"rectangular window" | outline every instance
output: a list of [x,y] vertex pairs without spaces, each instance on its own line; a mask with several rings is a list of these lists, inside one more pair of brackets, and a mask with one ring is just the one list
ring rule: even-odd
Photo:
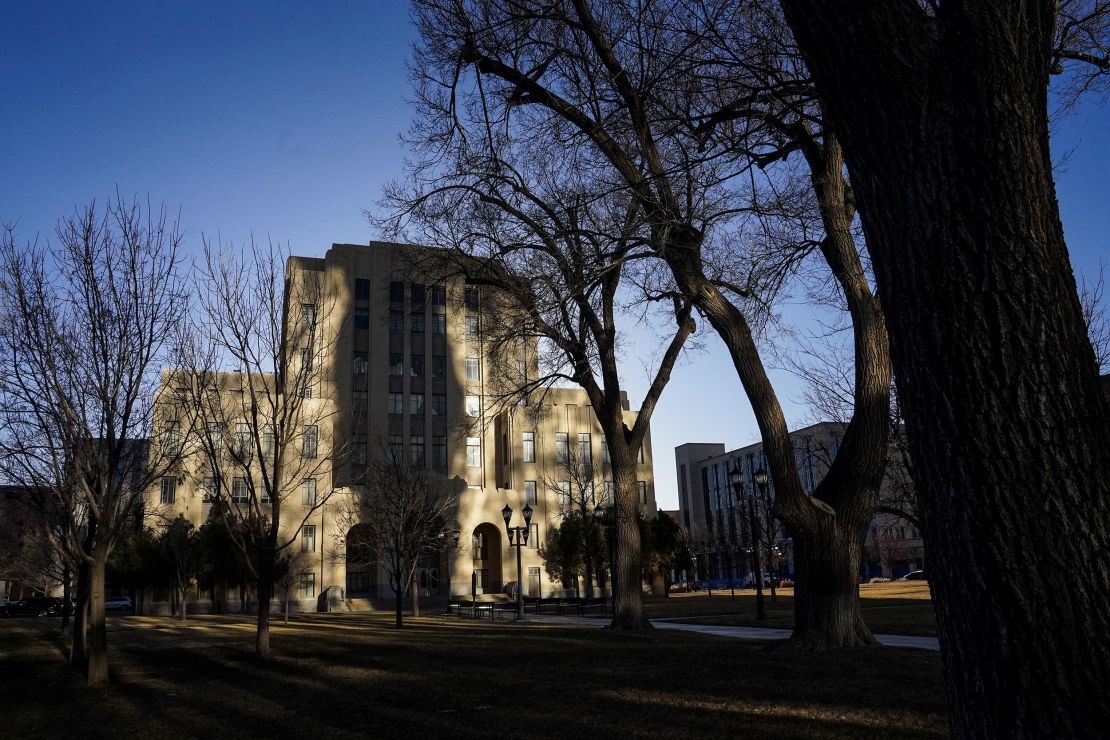
[[215,477],[206,477],[201,479],[198,489],[202,496],[202,502],[206,503],[210,503],[216,500],[218,493]]
[[609,507],[613,505],[614,501],[614,482],[608,480],[603,482],[603,488],[601,501],[601,505],[605,507]]
[[433,437],[433,465],[439,468],[446,468],[447,464],[447,437],[442,435]]
[[389,284],[389,295],[390,303],[397,304],[404,304],[404,282],[391,281]]
[[429,293],[429,301],[431,305],[442,307],[446,305],[446,293],[444,285],[432,285],[428,287]]
[[299,574],[299,594],[302,599],[316,598],[315,577],[315,573],[312,571],[304,571]]
[[465,335],[472,338],[478,336],[479,332],[479,321],[477,316],[473,316],[467,315],[464,320],[465,324]]
[[301,542],[301,552],[314,552],[315,548],[316,530],[315,525],[302,525],[300,538]]
[[387,410],[389,414],[403,414],[403,394],[399,393],[389,393],[387,399]]
[[523,462],[528,463],[532,463],[536,462],[535,449],[535,432],[522,432],[522,442],[523,446],[522,455]]
[[423,311],[425,305],[426,295],[425,284],[414,283],[410,285],[410,292],[411,310],[416,311]]
[[355,300],[369,300],[370,296],[370,281],[367,279],[355,278]]
[[353,373],[356,375],[365,375],[367,371],[367,352],[363,351],[355,351],[353,355]]
[[592,462],[592,450],[591,437],[590,433],[581,433],[578,435],[579,441],[579,461],[583,464],[588,464]]
[[560,432],[555,434],[555,451],[556,463],[566,464],[569,460],[569,434]]
[[248,423],[241,422],[236,424],[235,455],[243,460],[250,456],[252,452],[251,435],[251,429]]
[[161,478],[161,490],[160,503],[166,505],[171,505],[175,503],[176,497],[176,477],[170,476]]
[[315,478],[307,478],[302,481],[302,505],[309,506],[316,506],[316,489],[317,483]]
[[581,483],[580,490],[582,500],[586,506],[596,506],[595,489],[594,484],[592,480]]
[[473,311],[477,312],[479,309],[479,287],[474,285],[465,285],[464,302],[465,308],[469,311]]
[[309,458],[316,458],[318,450],[318,427],[314,425],[304,426],[302,441],[302,457]]
[[249,489],[247,479],[242,477],[234,477],[232,487],[232,501],[237,504],[244,504],[248,502],[249,498]]
[[270,427],[263,428],[262,439],[262,453],[265,459],[270,459],[274,456],[276,447],[274,430]]
[[163,442],[163,455],[172,458],[177,456],[180,451],[180,424],[176,421],[169,421],[166,425]]
[[403,311],[397,310],[391,310],[389,313],[389,329],[391,333],[402,333],[404,330],[404,315]]
[[402,462],[403,446],[402,435],[392,434],[389,437],[389,448],[392,459],[396,462]]
[[609,450],[606,438],[602,437],[600,444],[600,458],[602,463],[609,464],[611,461]]
[[303,326],[311,332],[316,326],[316,319],[317,317],[315,304],[302,304],[301,309],[301,318]]
[[425,317],[423,313],[414,312],[410,314],[410,325],[412,333],[423,333],[425,330]]
[[217,422],[207,422],[205,425],[205,438],[204,442],[206,451],[218,457],[223,455],[223,427],[221,423]]
[[431,317],[432,333],[438,335],[445,335],[446,331],[446,318],[445,314],[439,313],[433,313]]
[[424,415],[424,393],[412,393],[410,396],[410,414],[416,416],[420,416]]
[[410,462],[415,465],[423,466],[425,462],[425,448],[423,435],[410,435]]
[[369,330],[369,312],[365,309],[356,309],[354,313],[354,330]]
[[465,401],[466,415],[470,417],[479,417],[481,413],[481,404],[480,397],[475,395],[467,395]]
[[420,378],[424,377],[424,354],[413,354],[411,357],[411,366],[410,371],[411,377]]
[[647,490],[645,481],[638,481],[639,498],[639,502],[642,506],[647,504]]
[[478,358],[468,358],[465,359],[465,376],[467,381],[475,381],[480,380],[480,363]]
[[433,360],[432,377],[441,379],[445,378],[446,372],[446,360],[445,356],[437,355],[433,355]]
[[540,583],[540,567],[528,567],[528,577],[526,595],[530,597],[539,598],[541,594]]
[[404,370],[403,355],[400,353],[391,353],[388,355],[389,367],[389,375],[394,377],[403,376]]
[[538,549],[539,545],[538,523],[531,523],[529,527],[529,535],[527,545],[527,549]]
[[571,486],[570,481],[558,481],[557,485],[558,499],[559,506],[564,509],[569,508],[571,504]]
[[433,394],[431,397],[431,415],[441,417],[446,415],[446,394]]
[[537,482],[533,480],[531,481],[525,481],[524,483],[525,505],[536,506],[537,500]]
[[466,441],[467,449],[467,467],[472,468],[478,468],[482,467],[481,452],[481,441],[480,437],[467,437]]

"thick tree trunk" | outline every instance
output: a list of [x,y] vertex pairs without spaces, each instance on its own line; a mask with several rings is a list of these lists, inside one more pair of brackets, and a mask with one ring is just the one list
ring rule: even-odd
[[862,6],[801,0],[785,0],[783,5],[846,152],[892,338],[894,360],[921,507],[954,733],[960,737],[1067,737],[1110,735],[1110,640],[1110,575],[1105,562],[1110,543],[1110,415],[1098,388],[1097,367],[1087,338],[1056,204],[1048,139],[1046,88],[1056,3],[1002,1],[943,5],[932,16],[911,3]]
[[258,599],[256,629],[256,655],[261,658],[268,659],[272,657],[272,651],[270,643],[270,609],[273,593],[273,583],[267,574],[260,573],[257,589],[258,593]]
[[90,582],[89,567],[86,562],[81,562],[77,569],[76,592],[75,599],[73,628],[71,640],[71,647],[68,664],[84,673],[87,667],[88,654],[87,637],[88,614]]
[[[863,541],[866,535],[867,523],[851,525],[837,517],[821,515],[814,518],[805,526],[791,528],[794,545],[795,565],[798,576],[795,583],[795,629],[788,645],[805,649],[817,649],[869,645],[877,643],[863,619],[858,596],[858,571]],[[828,558],[829,552],[844,553],[846,557]]]
[[623,428],[619,431],[615,429],[605,429],[609,446],[614,487],[616,522],[616,562],[613,566],[613,590],[614,612],[610,628],[631,631],[651,629],[651,625],[643,611],[641,548],[639,519],[640,515],[639,496],[636,474],[636,453],[622,438]]
[[106,627],[104,586],[107,554],[106,549],[96,548],[93,555],[93,561],[89,566],[88,634],[87,685],[92,688],[105,686],[110,682],[108,659],[108,648]]

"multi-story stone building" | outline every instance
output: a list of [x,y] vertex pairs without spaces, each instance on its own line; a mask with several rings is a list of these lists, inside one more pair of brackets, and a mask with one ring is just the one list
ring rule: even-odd
[[[749,515],[744,499],[738,507],[729,476],[730,470],[738,464],[742,472],[745,495],[751,491],[754,471],[768,469],[761,442],[730,451],[722,443],[687,443],[675,448],[679,503],[679,522],[687,531],[695,549],[700,551],[697,577],[701,580],[725,580],[744,577],[750,571],[745,557],[733,557],[749,545],[744,541]],[[862,576],[897,576],[924,566],[924,547],[918,528],[901,517],[888,513],[876,513],[868,533]],[[812,494],[828,470],[839,449],[844,429],[843,423],[822,422],[791,433],[797,470],[806,492]],[[771,530],[780,575],[791,575],[793,570],[789,534],[767,514],[765,505],[759,512],[765,531]],[[893,450],[880,499],[904,501],[913,496],[897,489],[909,483],[899,459]]]
[[[286,315],[318,317],[326,350],[313,360],[312,403],[325,407],[318,427],[312,430],[314,455],[327,458],[330,448],[344,451],[306,485],[304,497],[283,505],[283,522],[299,526],[311,502],[332,493],[326,505],[311,511],[292,549],[302,553],[295,582],[300,608],[309,608],[325,587],[340,586],[348,598],[388,596],[388,582],[378,565],[347,558],[347,543],[358,541],[360,524],[349,516],[349,498],[360,490],[368,464],[386,450],[451,482],[459,497],[456,525],[461,534],[459,547],[431,555],[420,569],[419,585],[426,595],[500,593],[516,576],[515,553],[508,547],[501,510],[507,503],[514,511],[515,526],[526,503],[534,508],[529,541],[523,552],[524,594],[547,595],[564,589],[546,575],[540,554],[549,529],[559,524],[570,477],[566,471],[569,458],[593,460],[600,479],[606,478],[607,447],[584,391],[574,388],[541,389],[516,402],[506,403],[502,361],[494,374],[483,328],[483,293],[459,277],[428,274],[427,248],[376,242],[367,245],[333,244],[324,258],[291,257],[287,266]],[[203,489],[185,476],[150,493],[149,516],[184,513],[198,525],[208,513]],[[650,438],[641,452],[639,472],[641,504],[647,517],[655,514]],[[518,378],[536,377],[535,344],[524,347],[514,369]],[[295,282],[309,280],[322,287],[311,300]],[[631,426],[635,412],[627,410]]]

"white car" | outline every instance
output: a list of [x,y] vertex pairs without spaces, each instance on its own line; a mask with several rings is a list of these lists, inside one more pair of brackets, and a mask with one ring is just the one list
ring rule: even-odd
[[130,611],[132,608],[132,600],[128,597],[125,596],[121,597],[114,597],[108,598],[105,602],[105,611],[126,610]]

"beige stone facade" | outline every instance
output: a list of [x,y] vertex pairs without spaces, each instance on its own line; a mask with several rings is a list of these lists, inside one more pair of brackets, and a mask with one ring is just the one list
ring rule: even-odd
[[[494,379],[483,334],[482,292],[461,279],[422,272],[423,247],[375,242],[368,245],[334,244],[324,258],[290,258],[286,313],[291,322],[304,311],[319,312],[323,350],[314,360],[313,404],[326,406],[318,443],[342,451],[325,474],[317,475],[318,497],[332,497],[307,517],[315,541],[305,545],[301,538],[290,547],[305,550],[295,588],[298,609],[311,609],[324,588],[339,586],[347,599],[388,597],[388,582],[377,566],[346,563],[345,544],[352,534],[347,498],[361,483],[361,475],[372,458],[390,448],[435,476],[453,480],[459,493],[459,548],[429,558],[420,568],[421,593],[432,597],[450,594],[499,593],[516,577],[516,553],[508,546],[501,510],[507,503],[514,510],[513,525],[523,524],[520,512],[526,503],[533,506],[532,538],[521,554],[525,595],[547,595],[564,590],[544,572],[540,551],[548,530],[561,520],[560,481],[568,477],[560,460],[563,441],[595,460],[598,478],[607,478],[605,440],[584,392],[573,387],[533,391],[523,405],[502,402],[505,383]],[[194,475],[178,480],[172,505],[161,503],[162,491],[150,492],[147,518],[182,512],[199,526],[210,507]],[[645,516],[656,513],[650,438],[644,444],[638,473]],[[295,494],[283,501],[283,521],[293,537],[306,511]],[[518,372],[535,377],[534,346],[519,361]],[[310,304],[297,282],[308,280],[322,287]]]

